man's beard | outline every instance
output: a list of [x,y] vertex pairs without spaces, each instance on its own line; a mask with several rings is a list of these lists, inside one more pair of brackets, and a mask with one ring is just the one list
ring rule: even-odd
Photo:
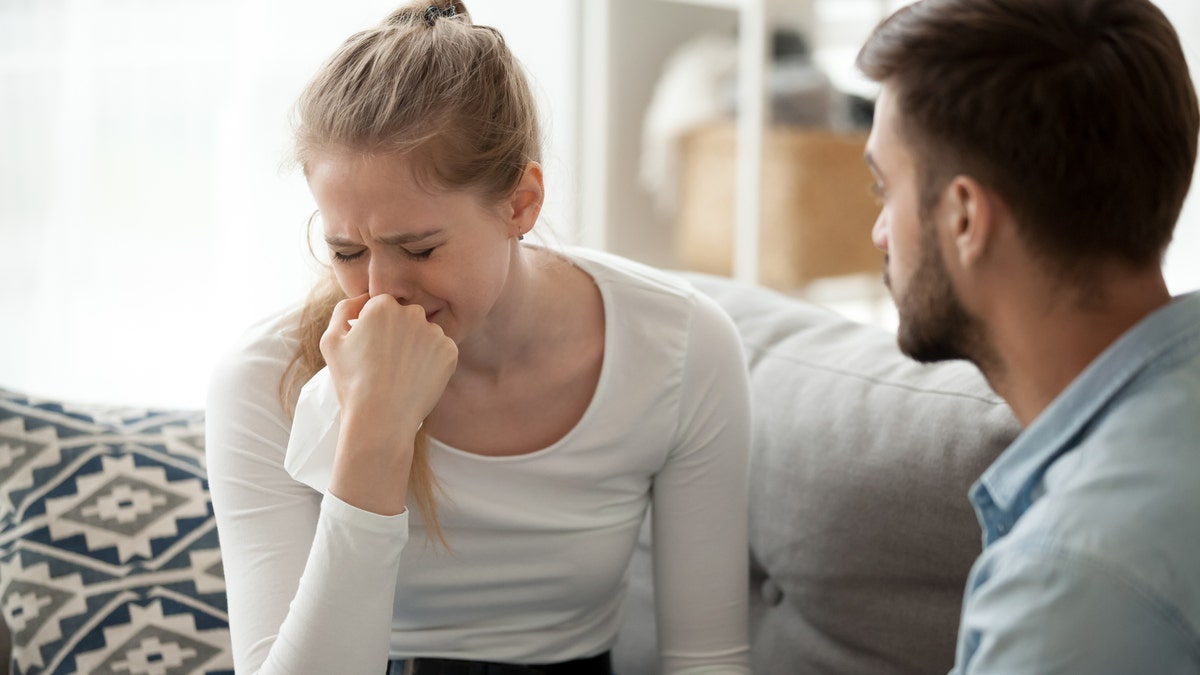
[[[978,363],[987,353],[983,330],[978,320],[968,312],[955,292],[940,251],[932,223],[922,217],[919,263],[907,283],[903,297],[895,297],[899,318],[898,344],[902,352],[919,362],[928,363],[947,360],[966,359]],[[885,260],[884,280],[890,289],[891,285]]]

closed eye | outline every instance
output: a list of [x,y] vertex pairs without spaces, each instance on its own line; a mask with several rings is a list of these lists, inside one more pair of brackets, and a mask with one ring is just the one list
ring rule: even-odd
[[332,251],[332,257],[335,262],[344,263],[350,263],[359,258],[364,254],[361,250],[357,252],[348,254],[337,251]]
[[420,260],[424,260],[428,259],[437,247],[433,247],[416,251],[412,251],[405,249],[406,254],[413,259]]

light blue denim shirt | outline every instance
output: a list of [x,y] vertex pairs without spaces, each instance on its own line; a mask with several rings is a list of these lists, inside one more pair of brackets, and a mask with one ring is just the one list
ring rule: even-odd
[[1179,298],[1139,323],[1105,351],[1013,442],[970,490],[984,534],[984,551],[973,567],[966,590],[954,675],[1071,673],[1097,675],[1121,673],[1163,675],[1200,673],[1200,293]]

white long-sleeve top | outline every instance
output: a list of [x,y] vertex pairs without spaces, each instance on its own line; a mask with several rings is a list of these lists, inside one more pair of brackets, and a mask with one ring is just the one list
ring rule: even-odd
[[747,376],[738,335],[724,311],[682,281],[619,257],[573,248],[566,254],[596,281],[605,310],[605,353],[594,398],[575,427],[555,444],[517,456],[489,457],[464,452],[430,438],[430,463],[442,487],[438,514],[452,550],[448,553],[427,540],[419,515],[411,510],[389,517],[363,511],[294,480],[283,467],[291,423],[278,398],[280,378],[296,347],[297,307],[253,327],[213,374],[207,406],[208,470],[226,574],[234,657],[238,673],[325,673],[379,675],[389,658],[426,656],[522,663],[559,662],[597,654],[613,646],[620,621],[628,564],[646,508],[653,502],[654,570],[660,648],[664,673],[748,673],[746,465],[750,432]]

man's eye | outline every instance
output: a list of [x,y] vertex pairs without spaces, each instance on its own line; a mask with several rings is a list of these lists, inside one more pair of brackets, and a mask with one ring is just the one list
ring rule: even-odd
[[876,181],[869,186],[869,191],[877,202],[882,202],[885,198],[886,195],[883,186]]
[[332,253],[333,260],[340,263],[346,263],[351,262],[359,258],[363,255],[363,251],[348,254],[336,251]]
[[407,255],[411,258],[421,260],[428,259],[434,251],[436,247],[414,251],[410,251],[406,250]]

